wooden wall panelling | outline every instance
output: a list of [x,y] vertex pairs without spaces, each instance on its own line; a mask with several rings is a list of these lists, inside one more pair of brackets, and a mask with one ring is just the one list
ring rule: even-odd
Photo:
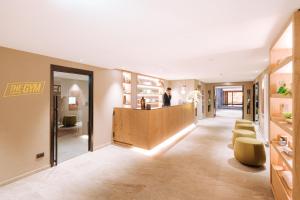
[[131,73],[131,100],[132,108],[137,108],[137,74],[135,73]]
[[294,49],[293,54],[294,60],[293,65],[294,63],[293,84],[293,117],[294,143],[295,147],[294,148],[294,171],[293,176],[294,182],[293,195],[293,199],[297,200],[300,199],[300,144],[300,122],[299,124],[300,118],[300,11],[299,11],[295,13],[294,18]]
[[[274,149],[273,144],[270,152],[271,158],[271,182],[274,194],[276,199],[291,199],[296,200],[300,199],[300,158],[298,154],[300,153],[300,131],[299,127],[300,113],[300,11],[297,11],[293,16],[292,22],[293,26],[293,45],[292,49],[278,49],[281,47],[276,46],[277,49],[272,48],[270,50],[270,60],[271,62],[269,67],[270,71],[270,114],[271,118],[270,125],[270,141],[275,140],[278,136],[283,134],[288,136],[291,143],[292,143],[291,148],[293,148],[293,157],[289,158],[289,160],[293,160],[293,166],[287,163],[287,159],[282,156],[282,154]],[[272,96],[276,91],[276,81],[281,80],[290,81],[291,78],[281,74],[274,74],[275,69],[283,68],[282,61],[288,61],[292,59],[293,63],[292,81],[293,85],[292,90],[292,96],[288,97],[282,97]],[[292,111],[293,115],[293,130],[287,129],[282,125],[278,124],[276,118],[274,118],[274,114],[282,115],[279,113],[282,112],[279,108],[282,103],[292,104],[292,106],[288,106],[288,110]],[[278,165],[283,166],[285,170],[293,171],[293,190],[288,189],[283,183],[280,173],[280,170],[274,170],[273,165]],[[293,53],[292,57],[287,57],[291,55],[291,51]]]

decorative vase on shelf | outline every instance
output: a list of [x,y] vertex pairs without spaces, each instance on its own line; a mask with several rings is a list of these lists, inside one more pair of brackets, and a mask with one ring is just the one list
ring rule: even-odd
[[145,99],[146,98],[142,97],[140,103],[141,101],[141,109],[144,110],[146,109],[146,104]]

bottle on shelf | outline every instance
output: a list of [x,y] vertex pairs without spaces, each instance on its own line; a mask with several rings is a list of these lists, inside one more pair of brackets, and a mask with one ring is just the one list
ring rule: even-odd
[[140,102],[141,104],[141,109],[144,109],[142,110],[146,109],[146,104],[145,99],[146,98],[142,97]]

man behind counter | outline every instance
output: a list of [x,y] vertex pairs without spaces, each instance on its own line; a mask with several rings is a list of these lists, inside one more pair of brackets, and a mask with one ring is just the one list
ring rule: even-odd
[[171,89],[169,86],[163,96],[163,106],[170,106],[171,104],[171,97],[172,99],[171,93]]

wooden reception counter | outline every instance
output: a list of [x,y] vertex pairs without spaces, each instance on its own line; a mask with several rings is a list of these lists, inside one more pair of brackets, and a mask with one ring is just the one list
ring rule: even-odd
[[125,108],[115,108],[114,110],[113,135],[114,142],[126,144],[145,149],[151,149],[162,142],[181,130],[191,124],[195,122],[195,111],[193,102],[188,104],[186,104],[149,110],[145,110]]

